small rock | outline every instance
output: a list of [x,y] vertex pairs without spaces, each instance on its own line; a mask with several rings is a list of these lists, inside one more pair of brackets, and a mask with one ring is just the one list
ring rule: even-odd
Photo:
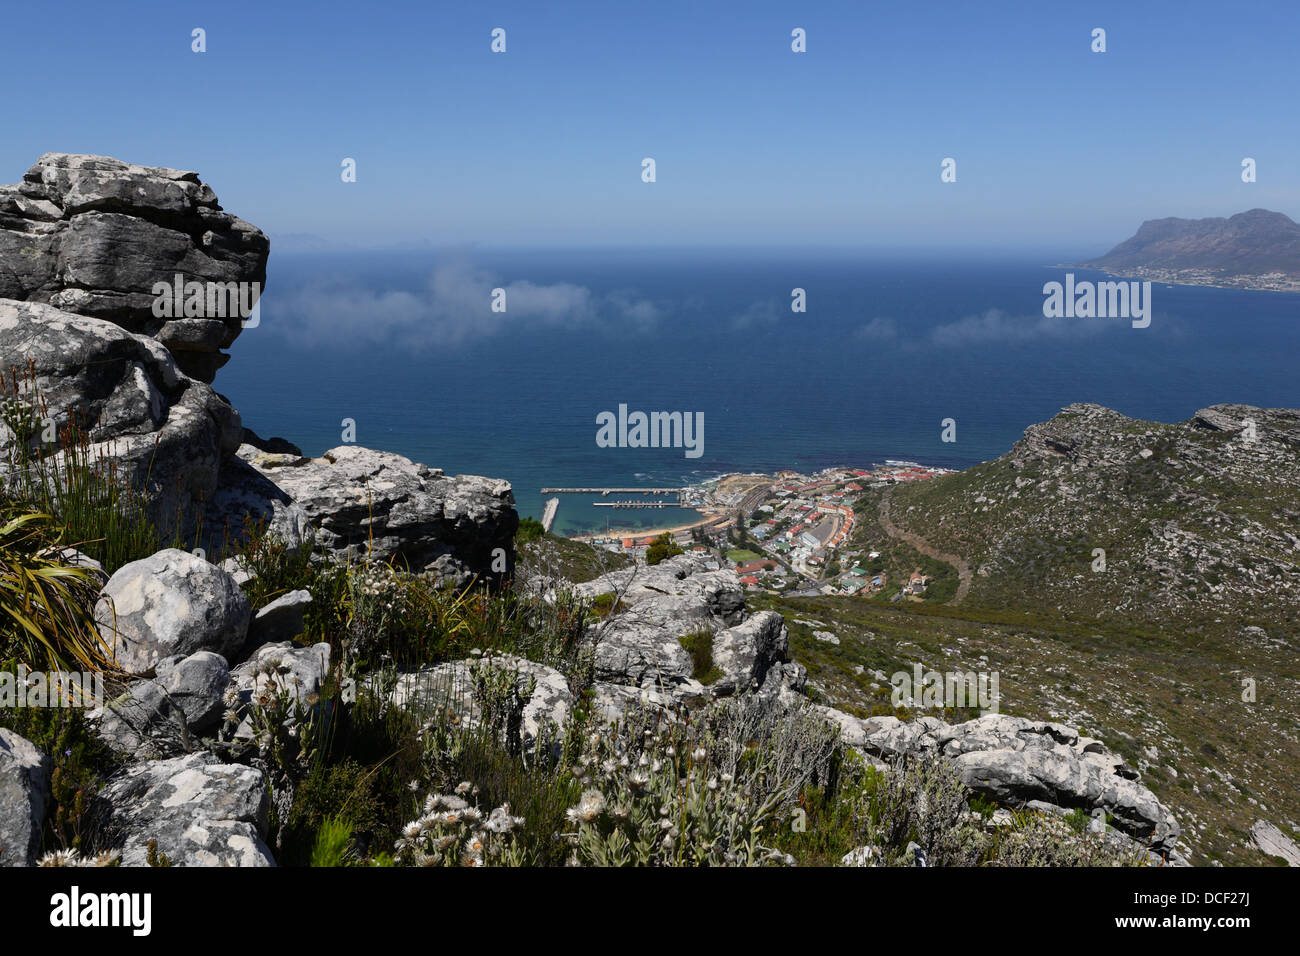
[[43,824],[46,811],[52,765],[50,758],[29,741],[10,730],[0,727],[0,866],[23,866],[32,864],[41,846]]

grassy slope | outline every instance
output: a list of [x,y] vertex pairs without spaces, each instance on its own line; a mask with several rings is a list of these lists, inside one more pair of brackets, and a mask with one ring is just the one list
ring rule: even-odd
[[[1112,424],[1108,440],[1120,450],[1115,461],[1086,464],[1008,456],[947,478],[893,489],[894,523],[968,559],[976,569],[971,593],[960,607],[930,599],[921,604],[840,598],[767,600],[791,621],[792,656],[809,668],[811,680],[835,705],[862,712],[887,710],[889,686],[871,675],[877,669],[887,675],[918,662],[939,670],[998,670],[1005,713],[1064,721],[1106,741],[1143,772],[1144,781],[1178,814],[1193,862],[1260,863],[1267,860],[1249,845],[1248,828],[1262,817],[1293,833],[1300,818],[1300,797],[1292,782],[1300,757],[1300,668],[1296,655],[1296,599],[1289,556],[1277,543],[1300,511],[1300,490],[1286,445],[1239,451],[1225,435],[1124,419]],[[863,495],[859,543],[881,550],[892,572],[916,566],[916,551],[890,540],[872,519],[879,491]],[[828,624],[842,640],[839,646],[817,641],[796,617]],[[1242,678],[1257,680],[1257,702],[1242,702]],[[1092,549],[1107,551],[1107,572],[1092,571]]]

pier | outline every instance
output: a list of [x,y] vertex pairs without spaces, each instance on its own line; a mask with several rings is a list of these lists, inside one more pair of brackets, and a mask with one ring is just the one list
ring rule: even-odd
[[613,508],[617,509],[660,508],[679,507],[678,502],[662,501],[630,501],[592,502],[593,507]]
[[541,523],[545,532],[549,533],[555,519],[559,503],[559,498],[552,497],[546,502]]
[[598,494],[602,496],[613,494],[677,495],[681,492],[682,488],[606,488],[595,487],[591,488],[541,488],[541,494]]

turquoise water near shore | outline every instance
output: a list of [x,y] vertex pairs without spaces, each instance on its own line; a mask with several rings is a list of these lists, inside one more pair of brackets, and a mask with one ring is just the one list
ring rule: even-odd
[[[1300,350],[1300,296],[1154,284],[1153,322],[1142,330],[1121,319],[1045,320],[1042,286],[1067,271],[1042,264],[1080,258],[1058,250],[1016,259],[887,256],[837,250],[816,252],[575,250],[542,252],[463,250],[451,254],[426,252],[272,255],[259,326],[243,332],[215,383],[259,434],[287,436],[311,455],[341,443],[342,419],[355,419],[357,441],[455,472],[510,479],[522,514],[541,516],[544,486],[674,486],[734,471],[807,470],[904,458],[958,469],[1004,453],[1026,428],[1073,402],[1097,402],[1138,418],[1178,422],[1206,405],[1231,401],[1277,408],[1300,406],[1295,366]],[[595,416],[622,403],[634,410],[704,412],[703,455],[689,459],[682,448],[600,448]],[[566,495],[556,522],[562,532],[681,524],[695,515],[678,509],[612,512]],[[504,315],[490,311],[491,289],[506,288],[511,303]],[[793,288],[806,290],[807,313],[790,312]],[[940,441],[944,418],[956,420],[956,443]],[[1075,269],[1079,280],[1101,275]]]

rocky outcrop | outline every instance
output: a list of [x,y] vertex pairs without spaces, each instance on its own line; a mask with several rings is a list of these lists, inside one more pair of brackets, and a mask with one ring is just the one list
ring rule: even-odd
[[319,549],[337,554],[366,555],[377,560],[396,559],[411,570],[434,574],[461,587],[475,580],[501,580],[513,573],[513,538],[519,524],[511,487],[507,481],[473,476],[446,476],[443,472],[392,453],[343,444],[318,458],[266,452],[247,445],[239,447],[238,462],[227,469],[228,482],[212,503],[208,518],[214,528],[225,525],[227,517],[248,512],[266,519],[268,526],[290,541],[310,538]]
[[997,715],[989,715],[952,726],[932,716],[906,722],[894,717],[857,718],[824,708],[823,712],[840,727],[844,742],[885,763],[926,751],[952,760],[967,787],[1005,806],[1097,810],[1110,814],[1117,829],[1157,854],[1171,853],[1181,832],[1174,816],[1139,780],[1139,775],[1100,742],[1082,736],[1063,724]]
[[51,760],[33,744],[10,730],[0,727],[0,867],[30,865],[40,849],[50,783]]
[[[244,427],[238,413],[209,385],[247,319],[231,309],[230,292],[249,293],[237,303],[242,311],[265,282],[269,242],[257,228],[222,210],[210,188],[193,172],[135,165],[106,157],[50,153],[41,157],[18,185],[0,187],[0,371],[30,370],[19,397],[28,400],[25,441],[47,453],[53,435],[74,419],[94,443],[89,454],[145,493],[154,522],[211,552],[242,536],[247,522],[262,526],[295,549],[314,543],[329,552],[367,551],[377,559],[399,558],[414,570],[433,572],[449,583],[504,579],[513,572],[513,537],[518,520],[508,482],[468,476],[450,477],[397,455],[347,445],[310,460],[284,438],[262,439]],[[172,289],[171,314],[162,314],[163,284]]]
[[[706,630],[713,634],[716,649],[719,634],[745,621],[744,592],[735,571],[714,570],[694,556],[679,555],[650,567],[642,566],[614,571],[575,587],[576,594],[590,599],[606,593],[619,596],[609,618],[593,629],[592,640],[597,640],[596,667],[599,681],[677,692],[690,697],[707,696],[704,687],[692,678],[693,660],[680,642],[683,637]],[[733,691],[745,665],[730,640],[724,640],[727,658],[736,667],[724,689]],[[737,645],[747,637],[771,637],[748,632],[734,637]],[[754,663],[762,671],[766,665]]]
[[142,674],[152,670],[163,658],[209,650],[229,659],[242,648],[247,635],[251,611],[249,601],[231,575],[193,554],[168,548],[149,557],[125,565],[108,580],[94,611],[101,636],[114,653],[118,663],[126,672]]
[[0,187],[0,298],[46,303],[60,309],[113,322],[128,331],[153,337],[170,349],[183,373],[208,384],[229,356],[223,353],[241,332],[242,317],[212,315],[161,317],[154,315],[155,283],[172,283],[179,273],[185,282],[265,284],[269,240],[258,228],[222,210],[213,191],[194,172],[136,165],[101,156],[49,153],[40,157],[17,185]]
[[275,861],[264,841],[267,827],[268,797],[263,772],[247,766],[220,763],[214,754],[203,752],[165,760],[154,760],[132,766],[104,786],[95,801],[96,822],[107,844],[120,851],[124,866],[146,866],[150,842],[156,842],[156,851],[177,866],[275,866]]
[[239,414],[209,387],[180,373],[170,353],[151,337],[132,333],[108,321],[70,314],[46,305],[0,300],[0,370],[19,369],[25,437],[0,429],[0,448],[24,438],[30,450],[58,435],[73,421],[93,443],[88,452],[91,459],[114,462],[120,477],[146,492],[156,521],[166,526],[193,515],[195,503],[215,492],[222,460],[237,449],[242,430]]
[[1295,841],[1288,837],[1277,827],[1269,822],[1260,820],[1253,824],[1250,832],[1252,843],[1265,854],[1281,859],[1290,867],[1300,866],[1300,848]]

